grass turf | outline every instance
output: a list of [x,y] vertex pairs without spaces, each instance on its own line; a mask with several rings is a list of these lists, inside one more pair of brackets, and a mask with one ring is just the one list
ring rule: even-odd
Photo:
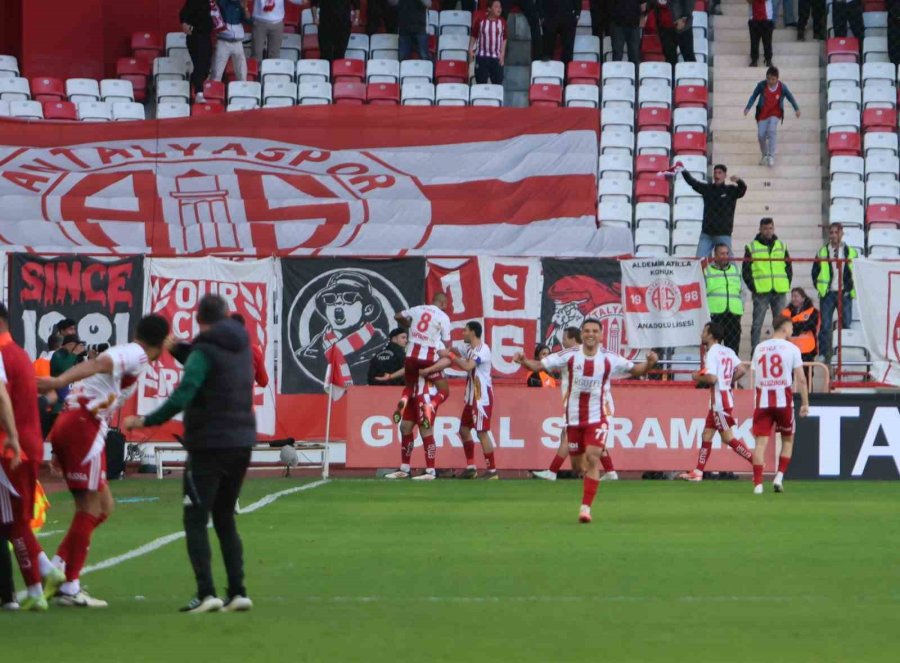
[[[583,661],[587,657],[629,661],[894,660],[900,644],[896,620],[900,607],[899,483],[788,482],[785,495],[752,496],[749,482],[708,482],[697,486],[664,482],[622,482],[602,485],[590,527],[576,524],[581,482],[497,481],[442,481],[427,483],[344,480],[285,497],[238,520],[245,544],[248,589],[257,606],[252,613],[186,616],[174,612],[194,591],[183,540],[83,578],[88,590],[112,604],[106,612],[54,609],[45,614],[0,614],[0,631],[5,652],[27,654],[29,660],[224,661],[373,661],[446,660]],[[179,482],[131,481],[112,486],[118,498],[159,498],[123,503],[95,537],[88,564],[111,557],[180,529]],[[299,483],[294,480],[252,479],[246,484],[242,504]],[[67,494],[58,494],[45,531],[65,530],[72,511]],[[51,554],[62,532],[41,539]],[[213,560],[220,583],[224,576],[217,551]]]

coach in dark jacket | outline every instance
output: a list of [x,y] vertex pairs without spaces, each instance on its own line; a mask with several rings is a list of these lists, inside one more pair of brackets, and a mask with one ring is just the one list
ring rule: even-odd
[[186,36],[186,43],[193,65],[193,69],[190,80],[195,94],[202,96],[204,83],[209,76],[212,54],[212,43],[211,36],[213,25],[209,0],[186,0],[180,14],[181,27]]
[[[253,410],[253,367],[248,335],[242,324],[230,319],[225,300],[215,294],[201,298],[196,316],[200,333],[191,344],[184,362],[184,374],[179,385],[167,401],[146,417],[127,417],[125,424],[126,429],[160,425],[184,410],[184,442],[188,455],[184,478],[184,524],[188,551],[197,582],[197,596],[181,611],[198,612],[249,610],[252,606],[244,585],[242,542],[236,528],[234,512],[256,438],[255,416]],[[228,577],[228,603],[216,597],[211,568],[211,554],[207,528],[210,512],[219,542]],[[177,353],[183,358],[186,349],[182,346]]]
[[382,378],[398,372],[402,372],[406,355],[405,350],[408,340],[408,332],[401,328],[395,328],[390,335],[390,340],[384,347],[370,362],[367,378],[367,385],[383,385],[396,386],[405,384],[405,378],[401,375],[387,379]]
[[733,185],[726,185],[727,167],[722,164],[715,164],[713,171],[713,182],[709,183],[698,180],[692,176],[688,170],[683,168],[679,169],[685,180],[704,199],[704,208],[701,232],[698,244],[697,257],[709,258],[713,248],[720,243],[726,244],[731,254],[735,208],[737,200],[746,194],[747,186],[743,180],[735,176],[729,178]]
[[616,0],[610,3],[610,34],[614,61],[620,61],[627,47],[628,60],[638,66],[640,61],[641,25],[642,17],[648,11],[646,0]]

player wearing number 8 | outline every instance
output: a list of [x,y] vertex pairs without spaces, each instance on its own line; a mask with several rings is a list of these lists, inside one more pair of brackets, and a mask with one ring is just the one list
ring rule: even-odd
[[803,362],[799,349],[789,341],[793,331],[793,324],[791,318],[783,317],[776,321],[772,338],[759,344],[754,351],[752,363],[754,372],[755,406],[753,417],[753,434],[756,440],[753,462],[754,494],[762,494],[765,451],[773,428],[781,434],[782,446],[777,472],[773,483],[775,492],[783,492],[783,479],[791,459],[795,428],[792,386],[796,386],[801,396],[800,417],[808,414],[809,403],[807,383],[803,369]]

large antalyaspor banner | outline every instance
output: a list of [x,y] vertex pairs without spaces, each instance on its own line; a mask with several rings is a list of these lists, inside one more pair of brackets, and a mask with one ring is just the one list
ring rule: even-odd
[[858,299],[853,305],[858,308],[861,318],[866,345],[872,360],[872,377],[876,381],[896,386],[900,385],[900,263],[892,261],[882,261],[858,259],[853,262],[855,287]]
[[203,254],[390,256],[411,255],[513,255],[598,256],[630,252],[630,243],[596,227],[597,113],[588,109],[533,109],[337,107],[286,108],[173,120],[118,123],[30,123],[0,119],[0,246],[40,253],[91,253],[175,255]]

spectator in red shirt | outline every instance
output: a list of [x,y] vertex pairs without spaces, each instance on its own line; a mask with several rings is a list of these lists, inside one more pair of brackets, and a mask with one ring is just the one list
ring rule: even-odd
[[[266,370],[263,350],[259,344],[251,341],[250,348],[253,362],[254,376],[254,380],[257,385],[261,387],[266,387],[270,381]],[[239,313],[232,313],[230,317],[246,327],[245,318]]]
[[748,0],[749,18],[748,22],[751,49],[750,62],[751,67],[758,66],[759,48],[759,42],[762,41],[766,66],[772,67],[772,39],[774,28],[774,17],[772,0]]
[[689,0],[649,0],[648,29],[652,23],[659,35],[666,61],[674,67],[678,61],[678,50],[680,49],[684,61],[689,62],[696,61],[694,50],[692,20],[693,2]]
[[475,59],[475,75],[476,83],[480,84],[491,83],[500,86],[503,82],[503,71],[507,42],[507,28],[506,21],[501,18],[502,8],[501,0],[492,0],[488,7],[487,14],[476,26],[470,40],[470,57]]
[[756,103],[756,119],[758,123],[758,138],[762,156],[759,165],[774,166],[777,143],[777,126],[784,118],[784,102],[786,98],[793,106],[797,118],[800,118],[800,109],[788,87],[779,80],[779,69],[771,65],[767,71],[766,80],[758,82],[744,110],[744,116],[748,114],[755,101]]

